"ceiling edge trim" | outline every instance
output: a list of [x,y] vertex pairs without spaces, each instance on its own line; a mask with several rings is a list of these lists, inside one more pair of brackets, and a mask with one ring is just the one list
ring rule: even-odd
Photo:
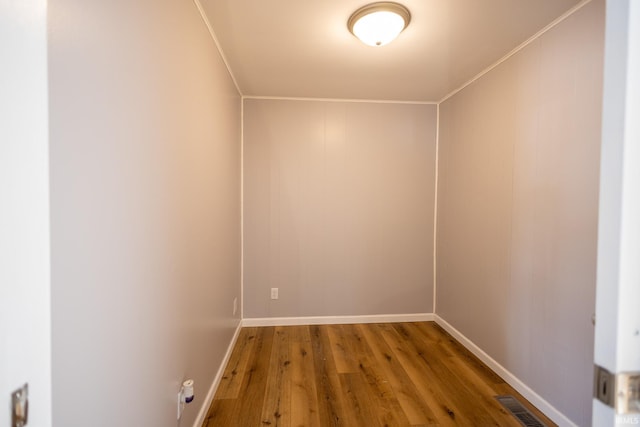
[[222,59],[233,82],[238,93],[241,97],[243,96],[234,74],[227,59],[221,46],[218,40],[214,30],[199,0],[193,0],[195,5],[198,10],[201,17],[205,24],[208,29],[210,35],[213,40]]
[[373,103],[396,104],[433,105],[438,105],[438,102],[430,101],[408,101],[398,100],[354,99],[328,98],[298,97],[263,96],[243,96],[242,99],[275,100],[300,101],[327,102],[339,102],[362,103]]
[[593,0],[583,0],[575,5],[525,41],[519,45],[497,61],[479,73],[456,89],[446,95],[437,102],[438,105],[447,100],[473,83],[498,66],[523,49],[549,31],[592,1]]

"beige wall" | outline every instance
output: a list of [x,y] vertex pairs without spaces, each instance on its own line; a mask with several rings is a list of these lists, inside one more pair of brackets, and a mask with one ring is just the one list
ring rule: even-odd
[[590,425],[593,352],[593,329],[591,318],[594,311],[603,45],[604,2],[595,0],[526,48],[441,105],[437,255],[437,313],[549,402],[579,425]]
[[55,427],[91,426],[96,427],[133,426],[175,427],[178,385],[186,378],[195,379],[196,401],[187,407],[181,426],[192,426],[238,323],[239,314],[232,318],[233,299],[240,295],[240,98],[193,2],[49,0],[49,28],[52,255],[53,418]]
[[[246,99],[244,109],[244,315],[248,318],[294,316],[363,315],[432,312],[433,219],[436,107],[431,105]],[[279,300],[270,300],[270,287],[279,287]]]

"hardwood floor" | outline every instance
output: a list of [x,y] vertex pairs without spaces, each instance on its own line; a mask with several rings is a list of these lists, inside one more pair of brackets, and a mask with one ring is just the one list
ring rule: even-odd
[[368,427],[383,426],[506,426],[521,427],[520,423],[495,400],[494,395],[513,394],[538,417],[550,427],[554,424],[434,322],[411,323],[243,328],[202,427],[233,427],[364,426]]

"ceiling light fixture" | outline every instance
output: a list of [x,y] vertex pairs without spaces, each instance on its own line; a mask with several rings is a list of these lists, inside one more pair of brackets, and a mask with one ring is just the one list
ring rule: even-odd
[[404,6],[400,4],[392,2],[378,2],[363,6],[352,14],[348,21],[348,25],[349,31],[366,44],[372,46],[383,46],[394,40],[409,24],[411,17],[409,10]]

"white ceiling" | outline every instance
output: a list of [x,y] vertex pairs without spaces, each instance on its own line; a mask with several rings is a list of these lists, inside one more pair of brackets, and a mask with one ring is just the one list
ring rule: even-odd
[[579,0],[398,0],[410,9],[412,17],[411,25],[391,44],[377,48],[364,45],[349,32],[346,24],[350,14],[361,6],[371,2],[367,0],[200,0],[243,96],[262,96],[421,101],[438,101],[499,59],[581,1]]

